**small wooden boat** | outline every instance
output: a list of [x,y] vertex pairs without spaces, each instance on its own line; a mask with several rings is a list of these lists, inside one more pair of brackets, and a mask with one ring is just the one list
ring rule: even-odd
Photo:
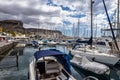
[[29,68],[29,80],[77,80],[69,73],[71,73],[70,70],[70,65],[69,61],[70,62],[68,58],[67,54],[65,54],[59,51],[55,50],[43,50],[36,52],[34,55],[35,59],[30,63]]

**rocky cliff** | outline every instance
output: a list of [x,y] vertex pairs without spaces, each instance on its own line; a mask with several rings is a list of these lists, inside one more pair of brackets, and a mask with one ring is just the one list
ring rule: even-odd
[[0,27],[4,28],[3,29],[3,32],[9,31],[13,31],[25,34],[30,34],[28,35],[34,34],[38,32],[42,33],[43,34],[47,34],[45,35],[53,33],[57,33],[61,35],[62,33],[60,31],[54,30],[38,29],[32,28],[26,28],[26,30],[23,26],[23,22],[18,20],[2,20],[4,21],[0,21]]
[[0,21],[0,27],[4,28],[3,29],[3,32],[9,31],[13,31],[17,32],[24,33],[25,29],[23,27],[23,22],[18,20],[2,20],[4,21]]

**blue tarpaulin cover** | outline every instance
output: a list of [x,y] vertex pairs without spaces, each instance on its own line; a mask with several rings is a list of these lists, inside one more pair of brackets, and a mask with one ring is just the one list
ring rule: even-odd
[[64,53],[63,53],[58,50],[55,50],[51,49],[49,50],[42,50],[38,51],[35,53],[34,54],[35,59],[37,60],[42,57],[49,56],[64,55],[68,55]]
[[64,67],[69,73],[71,73],[70,68],[71,64],[70,66],[70,60],[69,55],[59,51],[59,50],[54,49],[50,49],[48,50],[42,50],[38,51],[35,53],[34,54],[35,59],[38,60],[40,58],[48,56],[52,56],[56,57],[56,58]]

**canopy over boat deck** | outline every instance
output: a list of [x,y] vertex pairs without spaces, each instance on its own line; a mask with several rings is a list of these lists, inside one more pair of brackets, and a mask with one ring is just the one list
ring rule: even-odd
[[58,50],[54,49],[51,49],[47,50],[43,50],[37,51],[35,54],[34,52],[34,56],[37,62],[40,58],[45,57],[52,56],[56,58],[64,67],[69,73],[71,73],[70,66],[71,68],[70,59],[70,58],[68,54],[61,52]]

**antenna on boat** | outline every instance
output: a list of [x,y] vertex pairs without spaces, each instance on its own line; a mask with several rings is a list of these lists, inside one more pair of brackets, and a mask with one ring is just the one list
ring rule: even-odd
[[109,16],[107,10],[106,5],[104,0],[102,0],[103,2],[103,3],[105,10],[108,20],[112,34],[114,42],[116,46],[118,51],[119,51],[119,49],[115,36],[112,26]]

